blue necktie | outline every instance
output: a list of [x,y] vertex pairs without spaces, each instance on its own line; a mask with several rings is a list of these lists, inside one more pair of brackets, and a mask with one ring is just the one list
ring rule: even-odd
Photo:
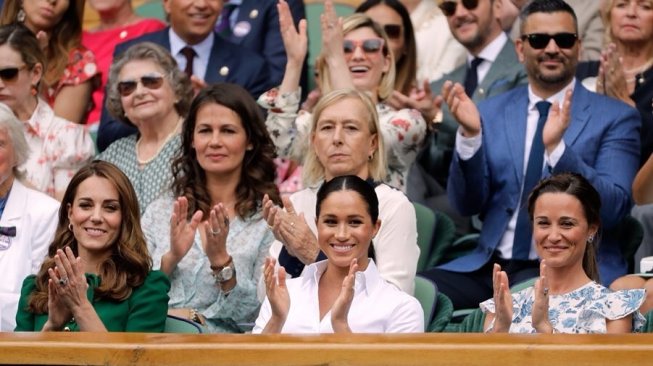
[[527,209],[527,200],[530,193],[540,179],[542,174],[544,155],[544,146],[542,138],[542,131],[547,118],[551,103],[545,101],[541,101],[535,104],[539,114],[537,126],[530,150],[526,172],[523,182],[523,186],[513,244],[512,258],[520,260],[528,260],[532,241],[532,230]]
[[471,62],[471,64],[467,71],[464,82],[464,86],[465,92],[470,99],[473,95],[477,87],[478,83],[478,75],[477,68],[484,60],[481,58],[475,57]]

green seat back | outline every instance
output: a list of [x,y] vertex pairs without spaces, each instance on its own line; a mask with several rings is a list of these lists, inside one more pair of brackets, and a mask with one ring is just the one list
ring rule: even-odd
[[422,306],[424,313],[424,318],[425,330],[427,329],[434,315],[436,308],[436,294],[437,292],[435,284],[430,280],[426,278],[419,276],[415,276],[415,284],[414,297],[419,301]]
[[164,331],[166,333],[177,333],[198,334],[203,333],[202,327],[198,324],[192,321],[178,317],[170,315],[168,315],[166,321]]
[[432,210],[425,206],[418,203],[413,203],[415,210],[417,226],[417,243],[420,249],[420,255],[418,260],[417,269],[418,272],[425,270],[431,254],[431,245],[436,225],[436,215]]
[[435,216],[436,223],[432,241],[431,251],[425,268],[427,269],[432,268],[439,264],[443,263],[443,259],[447,251],[450,250],[454,241],[456,227],[452,219],[444,213],[436,211]]

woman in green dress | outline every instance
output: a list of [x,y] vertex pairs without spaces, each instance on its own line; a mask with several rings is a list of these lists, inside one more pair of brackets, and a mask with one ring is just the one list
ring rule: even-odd
[[37,275],[30,275],[24,280],[16,318],[16,331],[108,331],[161,332],[164,328],[167,310],[169,281],[162,272],[151,270],[152,263],[141,228],[139,210],[135,192],[126,176],[111,163],[95,161],[80,170],[72,179],[63,197],[55,237],[48,250],[48,254]]

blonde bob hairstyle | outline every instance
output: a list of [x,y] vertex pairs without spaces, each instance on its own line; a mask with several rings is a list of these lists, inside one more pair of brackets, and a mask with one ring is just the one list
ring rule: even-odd
[[17,168],[27,161],[30,153],[29,145],[26,140],[23,123],[19,121],[11,109],[5,103],[0,103],[0,130],[5,130],[13,148],[15,163],[12,169],[14,176],[19,178],[23,178],[23,172]]
[[[343,20],[343,36],[357,29],[368,27],[372,29],[376,35],[384,40],[382,52],[384,57],[390,57],[389,71],[383,74],[378,87],[378,99],[382,101],[388,98],[394,89],[396,70],[394,57],[388,48],[389,40],[385,32],[382,27],[368,16],[361,13],[354,13]],[[322,92],[326,94],[332,91],[329,78],[329,71],[326,62],[318,62],[317,66],[319,82]],[[320,54],[319,58],[324,59],[325,55]]]
[[[322,97],[314,108],[311,125],[310,134],[312,140],[316,127],[321,115],[326,108],[340,101],[347,99],[354,99],[360,101],[367,111],[368,119],[369,133],[377,136],[377,149],[373,154],[372,159],[368,159],[369,178],[379,182],[386,181],[387,177],[386,165],[387,167],[385,148],[375,104],[372,100],[366,93],[352,89],[342,89],[332,91]],[[318,186],[325,178],[325,173],[326,167],[323,166],[316,153],[314,148],[308,147],[303,167],[303,178],[305,186]]]
[[[618,42],[620,41],[615,39],[612,31],[611,22],[611,18],[612,12],[618,0],[605,0],[602,5],[600,11],[603,22],[605,26],[603,41],[604,39],[604,46],[613,42]],[[648,3],[649,6],[653,6],[653,0],[646,0],[645,3]],[[648,41],[653,42],[653,38]],[[652,57],[653,55],[650,54],[647,56]]]

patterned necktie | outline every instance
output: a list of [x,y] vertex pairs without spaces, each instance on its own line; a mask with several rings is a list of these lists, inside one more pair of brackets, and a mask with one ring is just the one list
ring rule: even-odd
[[231,29],[230,18],[233,11],[237,8],[236,4],[229,3],[225,3],[223,8],[219,19],[214,29],[218,34],[224,38],[230,37],[232,31]]
[[186,66],[184,72],[188,75],[189,79],[193,74],[193,62],[196,55],[196,53],[193,48],[189,46],[185,46],[185,47],[181,49],[180,53],[185,56],[186,60]]
[[530,150],[526,172],[523,182],[523,187],[514,238],[512,255],[513,259],[524,260],[528,260],[532,241],[532,230],[527,208],[527,200],[530,193],[540,179],[542,174],[544,158],[544,146],[542,138],[542,131],[547,118],[551,103],[545,101],[541,101],[535,104],[539,114],[537,126]]
[[4,227],[0,226],[0,235],[2,235],[10,237],[15,237],[16,235],[16,227],[14,226],[8,227]]
[[470,67],[468,67],[464,83],[465,92],[467,96],[471,98],[478,85],[478,74],[477,70],[479,65],[484,61],[482,58],[477,57],[472,60]]

